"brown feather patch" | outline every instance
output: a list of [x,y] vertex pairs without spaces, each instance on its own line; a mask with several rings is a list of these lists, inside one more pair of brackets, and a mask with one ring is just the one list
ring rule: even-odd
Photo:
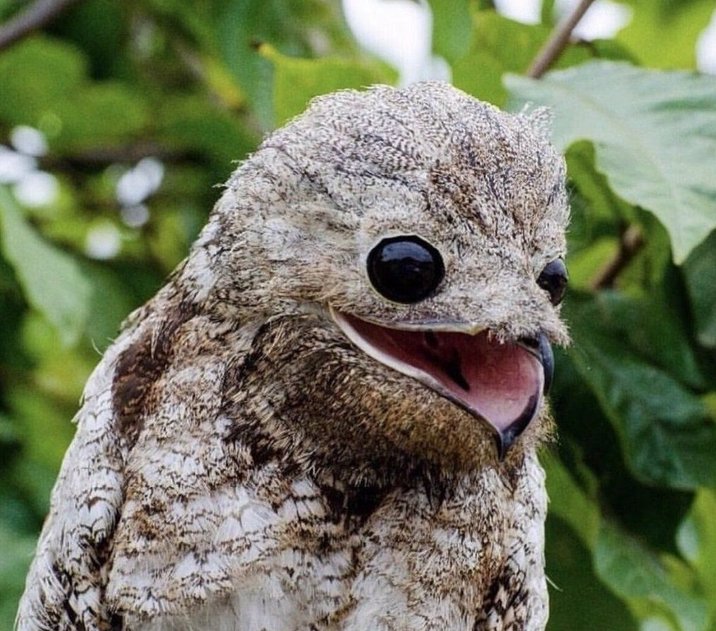
[[177,332],[180,327],[196,315],[196,307],[193,303],[181,301],[174,309],[169,311],[168,316],[155,326],[147,328],[137,341],[124,350],[118,359],[112,389],[113,406],[117,412],[117,427],[120,435],[126,439],[130,445],[134,444],[142,428],[143,417],[149,413],[148,396],[153,385],[170,364]]

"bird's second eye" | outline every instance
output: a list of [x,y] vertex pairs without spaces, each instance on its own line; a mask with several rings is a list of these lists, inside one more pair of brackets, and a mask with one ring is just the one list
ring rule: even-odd
[[540,274],[537,280],[538,285],[543,289],[548,292],[552,304],[557,305],[562,301],[567,288],[568,278],[567,270],[563,260],[561,258],[557,258],[546,265]]
[[400,303],[415,303],[427,297],[437,288],[444,276],[444,266],[442,258],[438,250],[428,243],[416,236],[400,236],[383,239],[370,252],[367,261],[367,269],[370,282],[379,293],[389,300]]

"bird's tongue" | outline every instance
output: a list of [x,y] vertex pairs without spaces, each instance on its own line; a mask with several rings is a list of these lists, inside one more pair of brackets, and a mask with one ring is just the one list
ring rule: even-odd
[[389,366],[427,383],[448,397],[490,423],[498,432],[521,431],[536,413],[543,387],[544,379],[542,364],[534,355],[520,345],[512,343],[500,343],[490,338],[486,332],[471,335],[453,332],[397,330],[379,326],[346,314],[341,314],[341,318],[352,330],[346,331],[351,339],[365,351]]

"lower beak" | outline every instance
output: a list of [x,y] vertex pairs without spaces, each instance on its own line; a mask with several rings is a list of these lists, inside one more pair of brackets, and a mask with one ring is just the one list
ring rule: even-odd
[[[539,398],[535,396],[530,401],[524,412],[510,425],[497,433],[496,439],[498,456],[502,462],[510,448],[525,429],[533,417],[540,402]],[[554,369],[554,359],[551,346],[546,336],[542,332],[535,338],[522,339],[520,344],[538,358],[543,368],[544,377],[543,394],[547,394],[552,384]]]

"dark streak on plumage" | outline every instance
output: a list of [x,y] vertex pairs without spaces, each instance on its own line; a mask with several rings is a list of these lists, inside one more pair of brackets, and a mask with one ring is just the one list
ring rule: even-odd
[[124,626],[124,622],[123,617],[117,613],[113,613],[110,615],[109,626],[110,624],[109,631],[124,631],[125,627]]
[[146,404],[152,385],[161,375],[171,361],[174,336],[179,328],[196,314],[196,306],[187,301],[180,301],[174,311],[169,312],[157,327],[147,328],[143,335],[123,352],[118,359],[112,386],[112,393],[114,405],[117,412],[116,420],[119,434],[126,439],[129,445],[133,445],[142,428],[142,417],[152,412]]
[[334,523],[344,523],[353,527],[362,526],[379,507],[381,503],[388,493],[388,489],[376,486],[366,487],[356,487],[341,491],[326,484],[319,486],[324,495],[330,510],[331,518]]

